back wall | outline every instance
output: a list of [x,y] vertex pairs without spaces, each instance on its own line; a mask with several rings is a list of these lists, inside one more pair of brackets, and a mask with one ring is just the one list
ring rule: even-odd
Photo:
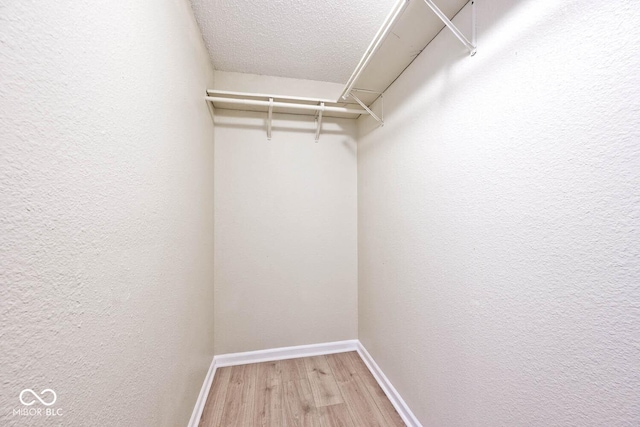
[[266,134],[266,114],[216,109],[215,150],[215,353],[219,354],[350,339],[357,338],[357,287],[356,120],[325,118],[319,142],[314,141],[314,117],[274,114],[272,140],[268,142]]

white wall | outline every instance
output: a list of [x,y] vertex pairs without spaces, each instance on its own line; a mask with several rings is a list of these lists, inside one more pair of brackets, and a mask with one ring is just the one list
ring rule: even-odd
[[352,339],[357,337],[357,236],[355,120],[325,119],[319,143],[314,143],[314,117],[274,114],[272,141],[268,141],[266,135],[266,114],[216,109],[215,166],[215,354]]
[[[449,31],[443,31],[385,94],[385,127],[373,130],[369,119],[360,120],[358,152],[359,254],[359,337],[425,426],[640,426],[640,61],[638,53],[640,5],[637,1],[579,2],[494,0],[478,2],[479,54],[471,59]],[[469,6],[455,21],[468,28]]]
[[344,87],[343,84],[311,80],[289,78],[233,72],[215,70],[215,78],[214,89],[220,90],[275,95],[337,100],[340,96]]
[[[203,98],[206,87],[212,84],[213,72],[187,1],[177,0],[122,2],[102,1],[25,1],[3,3],[0,24],[0,323],[0,425],[107,426],[186,426],[213,353],[213,122]],[[60,418],[12,416],[12,410],[22,407],[17,397],[24,388],[55,390],[58,400],[52,408],[63,412]]]

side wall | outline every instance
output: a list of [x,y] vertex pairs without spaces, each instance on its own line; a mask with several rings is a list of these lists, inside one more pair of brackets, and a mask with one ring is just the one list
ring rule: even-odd
[[[478,2],[479,54],[471,59],[449,31],[443,30],[385,94],[385,126],[375,130],[368,119],[359,119],[358,170],[359,222],[359,338],[425,426],[621,426],[640,424],[640,120],[640,57],[638,53],[640,5],[632,0],[611,2],[483,0]],[[455,21],[468,32],[470,17],[468,5]]]
[[215,346],[216,354],[352,339],[357,338],[357,236],[355,119],[325,119],[319,143],[314,143],[314,117],[274,114],[272,140],[268,141],[266,135],[266,113],[218,110],[216,114],[215,171]]
[[[146,0],[126,3],[109,1],[23,1],[3,4],[0,21],[0,328],[0,425],[39,425],[94,426],[186,426],[213,354],[213,120],[203,99],[205,89],[213,84],[213,72],[187,0]],[[63,414],[57,418],[13,416],[13,409],[23,408],[17,397],[26,387],[38,391],[54,389],[58,400],[51,408]]]

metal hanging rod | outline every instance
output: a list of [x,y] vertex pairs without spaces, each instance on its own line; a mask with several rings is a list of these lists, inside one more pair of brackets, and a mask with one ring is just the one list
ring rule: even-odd
[[[206,96],[205,99],[212,102],[221,103],[244,105],[263,106],[268,107],[272,104],[272,108],[285,108],[318,111],[323,108],[321,105],[291,103],[284,102],[268,101],[249,99],[232,98],[220,97]],[[324,109],[325,112],[331,112],[351,114],[367,114],[367,110],[354,108],[331,106],[325,106]]]
[[227,91],[223,90],[207,89],[207,94],[211,96],[233,96],[259,98],[264,98],[268,99],[271,98],[290,101],[312,102],[316,103],[320,102],[331,103],[336,103],[336,101],[332,99],[312,98],[307,97],[289,96],[282,96],[271,94],[255,93],[249,92]]
[[[354,95],[354,98],[364,109],[326,105],[328,103],[338,104],[340,102],[330,100],[296,97],[278,97],[273,95],[269,95],[250,93],[207,90],[207,95],[204,100],[216,103],[256,106],[263,106],[268,108],[267,113],[267,139],[271,141],[272,131],[272,120],[274,108],[298,109],[303,110],[317,111],[315,139],[318,142],[322,127],[323,114],[327,112],[358,115],[367,114],[371,114],[374,119],[381,122],[381,119],[359,100]],[[274,98],[291,101],[297,102],[291,102],[275,101]],[[249,99],[263,97],[269,98],[267,100],[253,99]],[[208,96],[210,95],[221,95],[219,96]]]

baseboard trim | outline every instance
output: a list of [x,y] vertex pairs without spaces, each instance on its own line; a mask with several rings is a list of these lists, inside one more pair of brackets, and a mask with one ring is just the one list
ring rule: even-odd
[[199,423],[217,368],[231,366],[297,358],[331,354],[353,351],[357,351],[367,367],[407,426],[412,427],[423,427],[397,391],[358,339],[343,341],[298,346],[277,348],[246,352],[217,355],[214,357],[196,402],[188,427],[197,427]]
[[389,380],[362,344],[358,341],[357,346],[357,350],[360,356],[400,416],[408,427],[422,427],[421,423],[420,423],[396,389],[393,386]]
[[246,352],[216,355],[213,359],[206,377],[202,386],[189,422],[188,427],[197,427],[200,421],[213,380],[217,368],[231,366],[272,361],[296,358],[330,354],[353,351],[357,351],[358,345],[358,340],[347,340],[334,342],[297,346],[276,348],[270,349]]
[[193,412],[188,424],[188,427],[197,427],[200,421],[213,380],[217,367],[215,357],[214,357],[211,363],[203,384],[195,404]]
[[217,367],[222,367],[264,362],[296,358],[330,354],[353,351],[357,351],[358,341],[356,340],[343,341],[297,346],[277,348],[247,352],[216,355],[214,358]]

